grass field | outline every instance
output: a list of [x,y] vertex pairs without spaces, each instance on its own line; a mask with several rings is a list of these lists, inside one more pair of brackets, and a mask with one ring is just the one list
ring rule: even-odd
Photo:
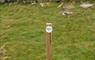
[[75,6],[77,7],[73,9],[74,13],[73,15],[67,16],[63,16],[59,14],[60,9],[57,9],[58,4],[54,4],[56,3],[52,4],[50,4],[52,5],[46,8],[42,8],[39,6],[34,6],[27,4],[28,5],[12,4],[1,4],[0,7],[0,46],[7,43],[6,47],[5,48],[7,51],[6,55],[7,54],[10,58],[6,59],[9,60],[46,60],[45,55],[45,25],[48,21],[49,22],[53,23],[53,29],[54,27],[53,35],[52,46],[53,44],[52,60],[95,60],[95,9],[83,9],[78,7],[80,6]]

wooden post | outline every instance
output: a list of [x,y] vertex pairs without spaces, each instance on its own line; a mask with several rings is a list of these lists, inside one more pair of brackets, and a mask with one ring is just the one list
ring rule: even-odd
[[50,23],[46,23],[46,60],[52,60],[52,46],[51,42],[52,38],[52,24]]

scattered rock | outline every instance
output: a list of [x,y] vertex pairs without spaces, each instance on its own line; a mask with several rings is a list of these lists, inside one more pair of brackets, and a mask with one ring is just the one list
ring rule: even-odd
[[0,0],[0,3],[4,3],[6,1],[4,0]]
[[80,5],[80,7],[85,8],[89,8],[94,6],[94,4],[86,3],[84,3]]
[[73,4],[66,4],[65,6],[64,4],[62,11],[61,10],[61,15],[65,15],[63,16],[68,15],[72,15],[73,14],[72,9],[75,8]]
[[48,1],[47,3],[40,3],[41,8],[42,7],[45,7],[49,5]]
[[72,15],[73,13],[74,12],[67,11],[63,11],[62,15],[65,15],[63,16],[68,15]]
[[67,4],[63,6],[63,9],[68,9],[69,10],[74,8],[76,7],[72,4]]

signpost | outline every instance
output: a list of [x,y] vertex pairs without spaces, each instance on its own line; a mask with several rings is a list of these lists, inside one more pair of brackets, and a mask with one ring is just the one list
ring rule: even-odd
[[53,28],[52,27],[52,23],[46,23],[46,59],[48,60],[52,60],[52,46],[51,42],[52,38],[52,34]]

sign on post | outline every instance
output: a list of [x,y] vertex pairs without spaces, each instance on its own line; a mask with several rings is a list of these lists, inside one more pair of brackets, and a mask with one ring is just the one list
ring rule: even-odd
[[52,27],[52,23],[46,23],[46,59],[48,60],[52,60],[52,46],[51,42],[52,38],[52,34],[53,28]]
[[52,24],[51,23],[47,23],[46,26],[46,32],[48,33],[52,33],[53,29],[52,28]]

